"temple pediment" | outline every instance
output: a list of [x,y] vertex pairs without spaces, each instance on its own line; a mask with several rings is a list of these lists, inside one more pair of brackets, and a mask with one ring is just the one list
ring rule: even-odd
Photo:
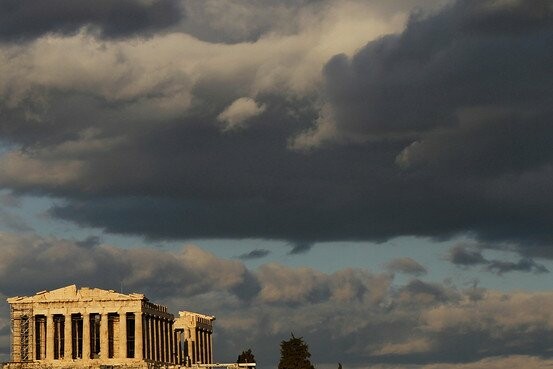
[[55,301],[80,301],[84,300],[89,301],[97,301],[108,300],[112,301],[131,300],[135,300],[133,301],[144,299],[144,295],[136,293],[126,294],[116,292],[113,290],[107,290],[96,288],[83,287],[79,288],[74,284],[50,291],[41,291],[32,296],[14,297],[8,299],[8,303],[31,303]]

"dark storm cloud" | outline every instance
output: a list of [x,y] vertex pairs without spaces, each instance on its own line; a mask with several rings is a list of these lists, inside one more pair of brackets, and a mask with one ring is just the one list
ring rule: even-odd
[[489,263],[483,256],[481,251],[477,249],[471,249],[462,245],[457,245],[450,250],[449,259],[452,263],[457,265],[468,266]]
[[[325,10],[336,6],[337,2],[330,0],[235,0],[222,2],[217,0],[189,0],[183,3],[187,16],[178,29],[206,41],[227,43],[252,42],[268,36],[288,36],[300,33],[302,28],[308,26],[313,19],[320,16]],[[427,11],[437,8],[449,0],[438,0],[408,1],[400,0],[398,1],[372,1],[369,5],[377,18],[390,18],[413,7]],[[362,4],[364,1],[353,1],[349,4]]]
[[293,247],[292,248],[289,252],[290,255],[303,254],[308,252],[313,247],[313,243],[307,242],[297,241],[299,242],[292,242],[289,244]]
[[[370,42],[351,57],[334,56],[324,68],[325,91],[291,92],[283,80],[271,75],[292,66],[251,64],[249,59],[271,51],[278,37],[237,45],[207,45],[178,35],[146,44],[147,50],[106,42],[92,52],[86,45],[73,51],[79,55],[83,48],[102,61],[99,65],[67,74],[57,70],[59,63],[46,64],[7,83],[6,91],[18,91],[2,104],[0,127],[13,146],[0,159],[0,185],[20,193],[50,195],[62,199],[49,213],[53,216],[116,233],[137,234],[156,239],[217,238],[254,238],[287,240],[290,244],[305,245],[332,240],[384,240],[405,234],[446,238],[468,232],[485,241],[510,241],[542,252],[552,242],[553,199],[549,190],[553,182],[553,151],[550,143],[553,82],[550,67],[553,63],[553,11],[548,1],[482,1],[460,0],[430,16],[413,15],[403,32]],[[216,117],[242,98],[263,109],[247,116],[247,124],[238,130],[225,131]],[[220,59],[195,60],[188,66],[188,50],[173,53],[184,42],[201,55],[222,53]],[[46,61],[32,53],[21,61]],[[76,61],[64,69],[87,63],[73,55]],[[251,47],[261,47],[251,55],[241,55]],[[272,86],[252,96],[264,83]],[[41,55],[57,42],[39,48]],[[302,68],[294,74],[296,81],[304,75]],[[321,116],[321,103],[328,111],[328,117]],[[164,52],[150,53],[150,45]],[[61,76],[50,85],[50,75]],[[202,71],[203,64],[216,66]]]
[[456,265],[465,267],[479,265],[484,265],[486,270],[501,275],[510,272],[531,272],[536,274],[549,273],[549,270],[543,265],[536,262],[532,259],[527,257],[523,258],[516,262],[500,260],[492,260],[484,257],[481,250],[462,245],[457,245],[450,250],[448,257],[450,262]]
[[500,275],[509,272],[517,271],[524,272],[532,272],[536,274],[549,273],[549,270],[543,265],[535,262],[534,260],[525,258],[526,259],[521,259],[517,262],[511,262],[495,260],[490,261],[489,266],[488,264],[487,269],[496,273]]
[[181,27],[183,31],[205,41],[230,43],[245,42],[253,42],[269,32],[284,34],[292,34],[298,31],[300,18],[298,14],[302,9],[311,8],[327,5],[330,1],[324,0],[286,0],[276,2],[272,0],[236,0],[223,2],[215,0],[191,0],[184,3],[188,17]]
[[[414,137],[437,128],[445,129],[454,127],[459,124],[456,114],[464,109],[474,107],[517,108],[529,114],[536,107],[538,116],[549,111],[548,102],[553,91],[548,66],[553,59],[553,52],[549,46],[552,38],[553,11],[548,0],[503,2],[466,0],[457,2],[436,15],[424,19],[413,14],[405,31],[398,35],[387,36],[366,46],[350,60],[343,55],[335,56],[324,68],[328,86],[327,94],[334,108],[338,129],[348,134],[379,136],[408,135]],[[497,133],[500,139],[509,133],[505,129]]]
[[0,40],[7,41],[17,41],[31,39],[50,33],[71,34],[76,32],[83,26],[97,27],[102,37],[116,37],[147,33],[166,28],[173,25],[182,18],[178,0],[97,0],[92,2],[84,0],[54,0],[44,1],[22,0],[0,0]]
[[241,254],[239,257],[240,259],[245,260],[258,259],[263,258],[269,255],[271,251],[264,249],[256,249],[247,253]]

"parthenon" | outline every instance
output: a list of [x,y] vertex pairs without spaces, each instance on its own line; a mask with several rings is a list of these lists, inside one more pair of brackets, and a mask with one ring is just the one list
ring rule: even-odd
[[11,360],[7,368],[63,367],[82,368],[113,366],[133,368],[191,366],[198,363],[209,364],[213,362],[212,334],[215,317],[181,310],[177,319],[168,311],[167,307],[150,302],[142,293],[125,294],[107,290],[70,285],[53,291],[41,291],[32,296],[7,298],[11,312]]

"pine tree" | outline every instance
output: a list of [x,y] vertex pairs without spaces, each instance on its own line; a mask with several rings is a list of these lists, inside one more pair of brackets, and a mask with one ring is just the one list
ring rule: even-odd
[[278,369],[315,369],[309,359],[312,355],[309,352],[308,345],[303,341],[302,337],[296,338],[292,332],[291,337],[288,341],[281,341],[281,356]]
[[241,351],[243,352],[238,356],[237,363],[256,363],[255,358],[255,357],[252,352],[251,348],[245,351]]

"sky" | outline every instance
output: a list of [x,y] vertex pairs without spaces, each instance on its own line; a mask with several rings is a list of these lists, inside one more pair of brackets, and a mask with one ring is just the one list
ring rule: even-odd
[[280,342],[293,334],[307,341],[316,368],[389,369],[446,369],[545,368],[553,365],[553,194],[553,3],[548,0],[123,0],[0,0],[0,362],[9,360],[9,307],[4,299],[73,284],[146,294],[150,300],[167,305],[171,311],[190,310],[215,315],[214,355],[217,362],[233,362],[241,351],[251,348],[261,369],[276,368]]

